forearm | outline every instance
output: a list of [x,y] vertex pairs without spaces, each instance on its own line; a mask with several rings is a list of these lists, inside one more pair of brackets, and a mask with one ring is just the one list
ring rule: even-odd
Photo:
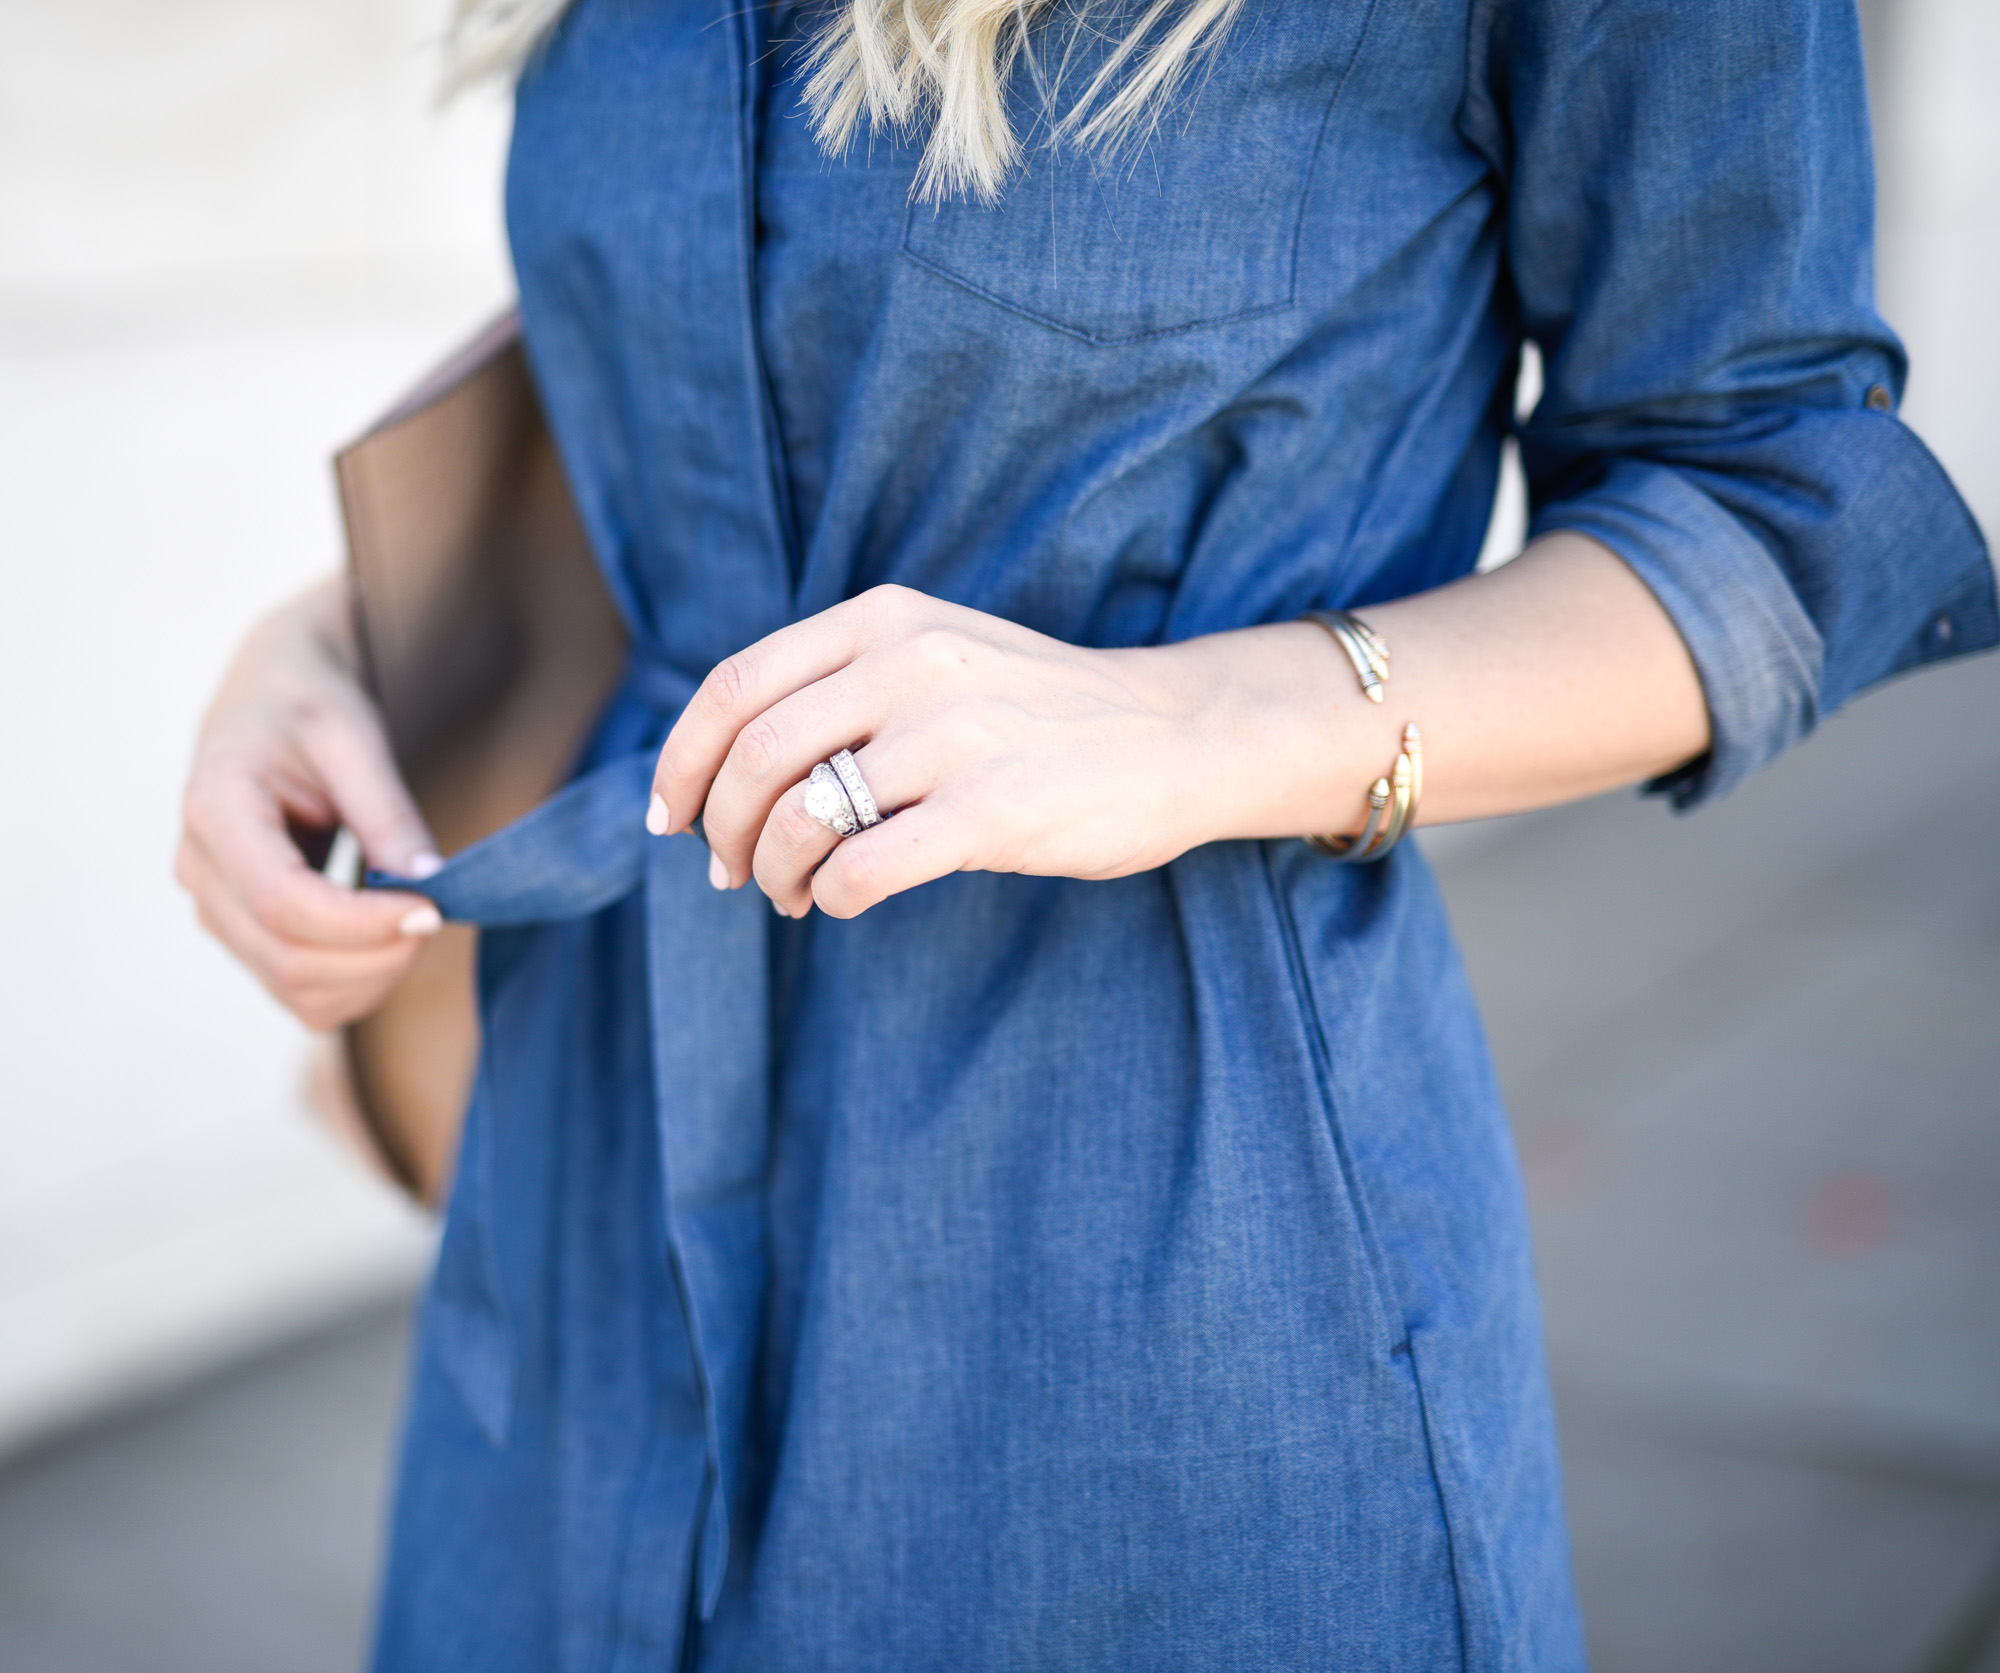
[[245,703],[264,704],[280,698],[297,701],[301,693],[314,691],[330,680],[341,686],[359,687],[357,640],[348,585],[344,576],[333,574],[301,591],[263,617],[246,636],[210,704],[211,719]]
[[1708,717],[1699,678],[1672,622],[1647,588],[1614,553],[1583,536],[1559,532],[1494,572],[1362,612],[1392,649],[1392,673],[1381,705],[1365,699],[1349,661],[1327,633],[1313,623],[1283,624],[1223,634],[1175,647],[1166,673],[1189,719],[1184,798],[1204,840],[1359,831],[1366,816],[1366,789],[1394,762],[1406,722],[1421,728],[1425,774],[1419,822],[1432,824],[1493,816],[1571,800],[1659,774],[1697,756],[1708,746]]
[[[702,819],[718,889],[755,879],[782,913],[798,916],[812,905],[848,918],[901,891],[961,869],[1103,879],[1147,870],[1211,840],[1358,831],[1369,785],[1392,766],[1407,722],[1424,728],[1423,819],[1462,820],[1560,801],[1670,768],[1704,749],[1707,724],[1701,687],[1674,627],[1648,591],[1614,555],[1588,540],[1560,536],[1540,543],[1504,571],[1366,612],[1394,652],[1386,703],[1366,702],[1344,654],[1318,625],[1287,622],[1169,646],[1106,651],[1068,645],[1002,619],[896,587],[878,588],[770,635],[713,670],[675,724],[657,765],[647,828],[662,837]],[[812,809],[806,787],[814,765],[846,748],[874,804],[896,817],[847,832]]]

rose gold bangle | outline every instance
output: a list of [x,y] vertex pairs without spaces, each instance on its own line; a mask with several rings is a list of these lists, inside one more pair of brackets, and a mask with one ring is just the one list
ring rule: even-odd
[[1317,851],[1342,863],[1372,863],[1386,856],[1414,824],[1422,787],[1421,733],[1413,722],[1404,728],[1402,748],[1389,775],[1376,780],[1369,791],[1370,815],[1359,836],[1309,836],[1306,840]]

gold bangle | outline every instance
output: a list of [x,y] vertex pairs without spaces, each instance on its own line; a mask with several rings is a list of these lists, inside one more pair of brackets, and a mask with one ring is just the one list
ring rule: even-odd
[[1309,612],[1302,618],[1322,627],[1344,651],[1354,668],[1364,694],[1371,702],[1383,702],[1389,671],[1390,654],[1386,642],[1362,620],[1346,611],[1316,610]]
[[1388,778],[1378,778],[1371,787],[1368,795],[1370,814],[1359,836],[1334,836],[1310,835],[1305,840],[1317,851],[1333,860],[1344,861],[1365,851],[1375,836],[1385,808],[1390,801],[1392,790]]
[[1371,863],[1385,857],[1415,823],[1422,786],[1421,733],[1413,722],[1405,726],[1402,747],[1390,775],[1376,780],[1369,791],[1370,815],[1359,836],[1310,836],[1305,840],[1317,851],[1341,863]]

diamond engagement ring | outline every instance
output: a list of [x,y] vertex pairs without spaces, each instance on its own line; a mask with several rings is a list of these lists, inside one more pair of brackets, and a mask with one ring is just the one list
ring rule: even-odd
[[829,763],[823,762],[814,767],[807,782],[804,798],[804,808],[809,817],[838,836],[845,837],[854,834],[862,826],[847,791]]
[[859,770],[850,750],[842,749],[830,758],[828,764],[845,791],[860,829],[866,829],[881,822],[883,817]]

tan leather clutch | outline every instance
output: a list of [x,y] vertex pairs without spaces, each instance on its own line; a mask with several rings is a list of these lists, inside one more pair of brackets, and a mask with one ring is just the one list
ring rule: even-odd
[[[446,856],[528,812],[561,784],[625,665],[626,635],[590,549],[528,373],[516,314],[495,321],[335,458],[366,677],[382,709],[397,764]],[[449,1175],[479,1045],[474,993],[475,929],[448,924],[381,1008],[344,1031],[344,1098],[384,1169],[424,1202],[439,1202]]]

